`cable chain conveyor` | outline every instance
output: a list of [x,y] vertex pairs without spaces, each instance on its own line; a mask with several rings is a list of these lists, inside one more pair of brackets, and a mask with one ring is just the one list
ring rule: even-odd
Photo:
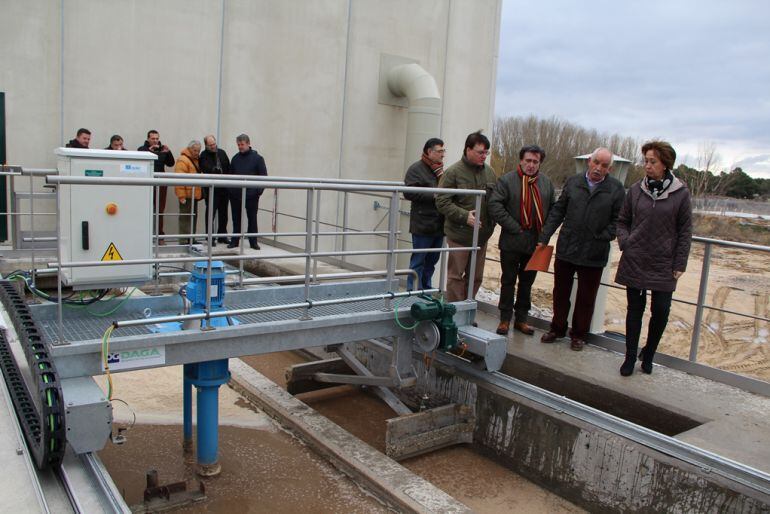
[[[66,433],[61,386],[53,360],[49,357],[49,349],[35,323],[25,301],[11,282],[3,279],[0,283],[0,300],[12,322],[25,355],[33,380],[37,385],[36,391],[30,391],[12,351],[10,344],[4,330],[0,330],[0,365],[29,448],[39,469],[57,467],[61,464],[66,448]],[[33,394],[37,395],[39,402],[34,401]]]

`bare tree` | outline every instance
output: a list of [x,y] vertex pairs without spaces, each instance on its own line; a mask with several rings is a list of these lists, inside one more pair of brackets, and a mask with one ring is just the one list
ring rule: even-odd
[[610,135],[602,134],[594,129],[587,129],[555,117],[540,119],[534,116],[497,118],[493,126],[492,143],[493,149],[492,164],[499,175],[514,169],[518,163],[518,151],[524,145],[537,144],[546,150],[546,159],[541,168],[542,172],[548,175],[557,185],[562,183],[575,172],[574,157],[587,153],[600,146],[606,146],[617,155],[630,159],[637,163],[639,159],[639,142],[635,139],[615,134]]

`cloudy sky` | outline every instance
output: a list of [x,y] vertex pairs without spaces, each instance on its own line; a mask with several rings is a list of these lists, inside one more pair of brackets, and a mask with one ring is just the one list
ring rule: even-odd
[[762,0],[667,0],[591,1],[559,0],[503,0],[496,106],[496,116],[555,116],[588,128],[639,138],[664,138],[672,143],[685,163],[694,165],[700,144],[715,142],[724,169],[738,165],[753,176],[770,178],[770,2]]

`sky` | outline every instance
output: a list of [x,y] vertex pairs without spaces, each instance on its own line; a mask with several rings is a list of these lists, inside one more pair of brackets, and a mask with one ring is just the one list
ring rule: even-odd
[[615,133],[645,140],[659,138],[671,142],[678,154],[677,164],[695,166],[700,146],[711,143],[715,144],[722,170],[739,166],[753,177],[770,178],[770,2],[762,0],[717,1],[713,0],[586,0],[503,0],[495,116],[552,116],[605,133]]

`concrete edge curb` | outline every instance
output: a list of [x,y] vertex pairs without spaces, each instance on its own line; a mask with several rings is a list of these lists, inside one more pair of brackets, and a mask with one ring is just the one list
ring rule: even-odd
[[366,488],[374,492],[385,502],[401,511],[418,513],[433,512],[471,513],[472,510],[446,493],[357,438],[294,397],[239,359],[230,359],[231,387],[257,405],[266,413],[288,427],[309,446],[328,460],[338,469]]

